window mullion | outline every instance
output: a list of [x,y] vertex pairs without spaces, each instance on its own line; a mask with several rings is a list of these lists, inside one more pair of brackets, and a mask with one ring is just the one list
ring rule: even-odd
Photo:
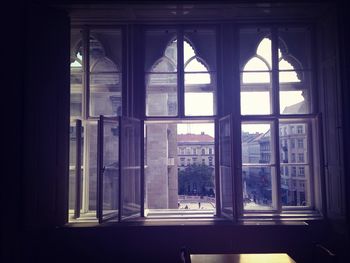
[[178,89],[177,87],[178,97],[178,116],[180,117],[184,117],[185,107],[185,101],[184,96],[185,98],[184,89],[184,44],[183,46],[184,38],[184,31],[182,27],[179,27],[177,31],[177,81]]
[[82,35],[83,41],[83,92],[83,97],[82,101],[83,101],[82,109],[82,113],[83,119],[87,119],[90,114],[89,115],[89,111],[90,93],[89,95],[90,87],[90,66],[89,39],[89,32],[88,28],[85,27],[83,30],[83,37]]
[[272,101],[272,113],[274,117],[274,121],[272,137],[274,147],[273,148],[273,161],[275,168],[275,176],[274,183],[273,187],[275,191],[275,196],[272,197],[273,200],[275,197],[275,203],[277,210],[279,213],[282,211],[281,194],[281,182],[280,169],[279,136],[279,114],[280,116],[279,109],[280,108],[279,101],[279,78],[278,65],[279,61],[278,54],[278,42],[277,27],[273,27],[271,32],[272,38],[271,36],[272,48]]

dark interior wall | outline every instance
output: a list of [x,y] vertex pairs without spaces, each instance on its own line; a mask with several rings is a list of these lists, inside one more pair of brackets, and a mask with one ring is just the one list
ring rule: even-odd
[[[9,10],[17,18],[8,34],[12,37],[11,48],[21,51],[7,54],[11,69],[20,66],[18,71],[8,75],[10,89],[5,99],[11,101],[11,110],[10,126],[7,137],[11,145],[8,164],[10,171],[3,179],[2,200],[4,200],[1,237],[3,262],[69,262],[76,258],[78,262],[122,262],[121,258],[128,262],[135,262],[140,259],[147,262],[178,262],[178,249],[185,244],[193,253],[260,252],[289,252],[299,262],[311,262],[313,242],[325,242],[329,237],[337,244],[336,248],[345,252],[348,244],[346,240],[342,240],[343,235],[336,235],[334,228],[341,224],[335,219],[332,228],[327,224],[313,222],[310,226],[273,226],[254,225],[246,226],[231,224],[211,226],[122,226],[88,228],[78,227],[74,228],[58,227],[65,219],[67,181],[64,175],[68,173],[68,145],[69,125],[69,21],[66,14],[58,10],[35,5],[29,8],[22,3],[23,9],[16,6]],[[345,60],[346,70],[350,70],[348,52]],[[343,108],[344,118],[350,114],[344,103]],[[349,117],[343,126],[349,131]],[[345,160],[347,170],[345,175],[349,174],[349,161]],[[349,145],[349,139],[345,137],[345,145]],[[349,205],[349,192],[347,191],[347,205]],[[343,95],[348,94],[349,90],[343,90]],[[345,72],[342,79],[350,76]],[[349,34],[345,35],[345,40],[349,40]],[[344,12],[342,19],[346,21]],[[342,35],[347,30],[343,28]]]
[[39,232],[35,230],[30,231],[24,241],[26,245],[23,254],[24,258],[29,259],[33,262],[60,262],[77,260],[77,262],[179,262],[179,251],[182,246],[186,246],[192,253],[232,253],[287,252],[298,262],[311,262],[312,254],[311,246],[314,236],[310,234],[310,227],[301,225],[289,226],[242,226],[224,225],[214,226],[186,225],[184,226],[125,226],[86,228],[41,229]]
[[68,163],[69,107],[70,56],[69,51],[70,25],[67,13],[57,9],[46,7],[42,5],[31,4],[27,9],[27,16],[25,36],[26,41],[24,66],[25,66],[23,91],[24,95],[22,131],[23,143],[22,147],[23,161],[22,165],[23,187],[22,192],[23,202],[22,219],[25,226],[49,226],[62,224],[66,221],[62,216],[66,214],[66,207]]

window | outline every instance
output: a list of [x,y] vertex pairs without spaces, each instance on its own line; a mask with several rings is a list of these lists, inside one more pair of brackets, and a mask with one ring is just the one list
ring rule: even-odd
[[299,125],[297,127],[297,132],[298,134],[302,134],[303,132],[303,126]]
[[[145,144],[153,144],[152,136],[160,149],[146,153],[149,159],[155,160],[153,165],[148,164],[145,180],[146,187],[145,216],[164,216],[161,210],[166,209],[170,214],[184,216],[183,210],[186,206],[189,211],[198,211],[198,203],[196,207],[189,200],[200,202],[202,211],[204,216],[212,216],[216,213],[215,184],[215,172],[213,159],[211,162],[200,160],[193,156],[198,154],[205,155],[208,148],[214,147],[215,129],[215,117],[217,109],[216,99],[217,93],[216,82],[217,76],[216,53],[211,51],[216,49],[217,38],[215,27],[178,27],[160,28],[150,26],[144,29],[145,42],[143,47],[145,54],[144,68],[145,90],[146,95],[144,113],[146,126],[154,126],[159,128],[153,130]],[[164,155],[171,155],[172,148],[181,146],[186,148],[186,167],[176,170],[161,161]],[[174,135],[163,140],[165,128],[161,126],[172,126],[171,130]]]
[[[268,27],[252,28],[248,27],[240,29],[240,72],[241,76],[240,89],[242,144],[242,166],[243,199],[249,198],[250,202],[244,202],[244,209],[248,212],[252,210],[278,210],[285,207],[311,206],[310,194],[311,189],[307,187],[301,192],[294,196],[295,182],[290,185],[284,184],[276,185],[288,176],[288,169],[291,168],[291,175],[295,178],[297,168],[289,164],[288,155],[292,164],[296,162],[296,156],[299,162],[304,162],[304,155],[307,156],[311,153],[306,148],[302,154],[295,151],[295,139],[300,149],[303,140],[308,144],[313,139],[304,131],[310,129],[314,118],[312,114],[312,106],[310,98],[312,68],[310,56],[310,30],[306,27]],[[260,140],[267,140],[271,150],[264,153],[265,147],[257,147]],[[276,197],[279,189],[283,195],[281,201]],[[299,201],[301,195],[305,195],[306,199],[302,205]],[[293,50],[292,45],[298,46],[299,51]],[[276,163],[280,165],[279,169],[274,168]],[[269,116],[269,123],[264,116]],[[303,133],[303,139],[298,137]],[[290,145],[288,149],[288,140]]]
[[[72,133],[70,144],[70,153],[69,204],[69,220],[76,218],[81,214],[88,217],[92,214],[96,214],[97,198],[97,116],[102,115],[112,117],[123,115],[122,94],[123,83],[122,79],[123,71],[122,46],[122,30],[118,29],[97,29],[71,30],[71,101],[70,110],[71,128],[81,130],[81,135]],[[107,126],[105,134],[111,142],[110,148],[106,149],[104,158],[106,166],[106,180],[103,186],[106,193],[111,192],[115,186],[116,167],[119,160],[118,153],[118,146],[114,142],[120,132],[117,125]],[[106,209],[113,207],[116,201],[105,198]],[[78,150],[80,158],[75,158]],[[114,49],[112,53],[105,50]],[[82,142],[78,148],[77,141]]]
[[291,162],[294,163],[296,162],[296,157],[295,153],[292,153],[291,156]]
[[301,149],[304,147],[303,143],[303,139],[297,139],[298,148],[302,148]]
[[299,153],[298,156],[298,161],[302,163],[304,162],[304,154],[303,153]]
[[295,139],[290,139],[291,148],[294,149],[295,147]]
[[[145,42],[134,44],[143,51],[139,59],[142,68],[125,70],[125,50],[124,29],[85,29],[81,32],[72,30],[71,99],[70,214],[72,219],[77,195],[73,190],[76,184],[81,184],[81,213],[90,216],[100,209],[104,212],[101,220],[107,218],[108,213],[135,215],[135,209],[145,208],[141,213],[147,217],[164,216],[163,210],[174,216],[182,215],[186,206],[195,214],[197,209],[189,200],[201,201],[204,216],[213,216],[219,211],[230,218],[250,216],[259,211],[277,212],[314,208],[313,185],[317,158],[313,156],[317,131],[316,111],[311,99],[313,68],[310,49],[310,30],[308,26],[281,26],[276,24],[270,27],[240,26],[235,40],[240,48],[229,63],[239,65],[238,70],[230,72],[217,68],[220,38],[224,38],[215,26],[176,25],[160,27],[144,25],[140,29]],[[135,123],[126,118],[126,108],[129,115],[139,116],[144,122],[143,134],[138,134],[132,128]],[[222,78],[231,79],[227,73],[237,77],[237,86],[222,85]],[[135,78],[135,90],[124,92],[125,84],[129,78]],[[121,201],[110,197],[117,193],[128,193],[128,188],[133,188],[129,195]],[[140,147],[140,156],[133,156],[126,146]],[[142,186],[138,176],[141,170],[141,155],[144,162],[144,181]],[[132,94],[142,94],[143,103],[138,104]],[[238,104],[229,100],[231,92],[240,100]],[[100,114],[105,121],[103,130],[98,122]],[[217,112],[229,113],[227,117],[219,118]],[[101,189],[96,187],[102,187],[104,203],[100,204]],[[138,78],[130,74],[138,70]],[[119,206],[121,202],[127,204],[123,209]],[[142,139],[143,143],[137,143],[136,138]],[[140,169],[135,172],[131,172],[136,166]],[[237,144],[237,133],[241,141]],[[220,187],[214,184],[220,182]]]

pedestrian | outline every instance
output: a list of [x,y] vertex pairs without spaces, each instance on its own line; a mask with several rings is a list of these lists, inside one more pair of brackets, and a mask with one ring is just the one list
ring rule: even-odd
[[201,203],[199,201],[198,204],[199,208],[201,208]]

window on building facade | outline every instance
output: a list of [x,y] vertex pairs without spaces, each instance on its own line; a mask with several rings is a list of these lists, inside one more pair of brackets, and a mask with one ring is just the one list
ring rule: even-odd
[[[138,198],[143,205],[133,201],[126,204],[145,210],[141,213],[147,217],[160,216],[159,210],[168,210],[177,215],[187,206],[196,213],[189,200],[200,200],[206,216],[213,216],[220,211],[233,216],[234,206],[238,207],[236,216],[241,217],[263,211],[280,213],[285,210],[304,208],[314,209],[312,184],[314,168],[312,150],[314,144],[315,112],[311,99],[313,69],[310,54],[310,27],[294,26],[289,27],[276,25],[272,27],[240,27],[235,40],[241,48],[236,51],[239,60],[230,62],[239,64],[239,72],[230,72],[240,78],[239,86],[228,87],[217,85],[217,79],[225,74],[217,69],[217,61],[219,34],[215,27],[205,26],[173,26],[166,29],[149,26],[143,27],[143,44],[144,57],[139,58],[143,64],[144,106],[139,115],[145,123],[143,133],[144,185],[134,176],[136,186],[144,191],[132,191],[134,198]],[[81,173],[81,212],[91,216],[99,206],[98,175],[98,117],[114,118],[124,115],[126,106],[121,103],[132,99],[123,90],[126,79],[123,60],[123,33],[121,29],[86,29],[72,32],[71,95],[71,122],[70,211],[72,217],[76,201],[76,174]],[[127,169],[120,171],[122,157],[119,150],[124,125],[121,121],[105,124],[103,132],[103,161],[102,166],[104,211],[112,214],[118,211],[121,201],[116,197],[128,184],[120,185],[118,179]],[[217,98],[231,88],[240,98],[240,111],[228,110],[235,118],[220,122],[217,112],[222,107]],[[239,122],[241,142],[237,144],[233,136],[237,131],[234,121]],[[75,159],[78,140],[81,148],[79,169]],[[303,180],[304,187],[299,187],[291,178]],[[234,159],[240,169],[233,169]],[[217,203],[217,195],[221,195],[221,203]],[[220,135],[215,142],[216,129]],[[239,183],[233,189],[233,181]],[[137,133],[129,131],[131,137]],[[221,152],[220,157],[216,156],[216,152]]]

